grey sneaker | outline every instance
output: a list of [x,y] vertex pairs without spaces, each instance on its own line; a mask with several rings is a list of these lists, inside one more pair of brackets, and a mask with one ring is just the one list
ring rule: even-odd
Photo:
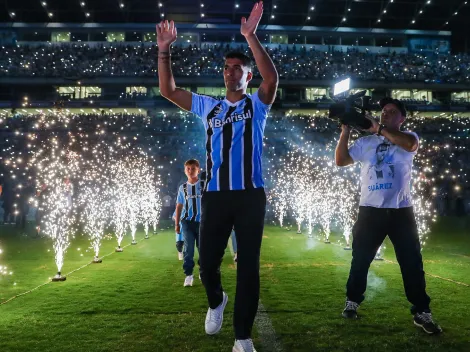
[[345,307],[342,313],[342,315],[344,318],[351,319],[357,319],[357,309],[359,306],[359,304],[355,302],[347,300],[346,299]]
[[421,312],[423,313],[418,313],[414,315],[414,324],[417,326],[422,328],[426,333],[431,334],[438,334],[442,332],[442,328],[436,323],[433,321],[431,313]]

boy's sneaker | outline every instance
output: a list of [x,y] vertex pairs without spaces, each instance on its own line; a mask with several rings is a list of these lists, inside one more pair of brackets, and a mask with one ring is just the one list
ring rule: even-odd
[[184,259],[183,254],[182,252],[178,252],[178,260],[180,260],[180,261]]
[[184,283],[184,287],[188,287],[193,285],[193,275],[189,275],[187,276],[186,277]]
[[414,315],[414,324],[417,326],[422,328],[426,333],[431,334],[438,334],[442,332],[442,328],[436,323],[433,321],[431,313],[421,312],[423,313],[418,313]]
[[243,340],[235,340],[235,343],[233,347],[232,352],[256,352],[256,351],[253,344],[252,339],[245,339]]
[[357,317],[357,309],[359,306],[359,304],[355,302],[347,300],[346,299],[345,307],[342,313],[342,315],[344,318],[351,319],[356,319]]
[[223,313],[228,300],[228,297],[224,291],[223,294],[223,300],[221,304],[217,308],[213,309],[209,308],[206,315],[205,324],[205,330],[208,335],[212,335],[217,334],[220,330],[222,326],[223,320]]

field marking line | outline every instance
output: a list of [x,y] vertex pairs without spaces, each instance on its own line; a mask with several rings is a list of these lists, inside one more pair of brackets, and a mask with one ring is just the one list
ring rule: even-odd
[[[443,280],[450,282],[467,287],[470,287],[470,285],[465,283],[454,280],[437,275],[429,273],[426,272],[425,274],[429,276]],[[396,262],[392,260],[384,259],[384,261],[389,263],[398,265],[398,262]]]
[[[263,351],[268,352],[284,352],[281,343],[280,343],[274,328],[271,320],[266,309],[259,298],[257,313],[255,317],[255,323],[260,336],[261,343],[263,347]],[[234,257],[234,253],[231,239],[229,239],[228,244],[232,257]]]
[[[432,274],[428,272],[425,272],[425,275],[429,276],[453,283],[459,285],[466,287],[470,287],[470,285],[465,283],[454,280],[448,278],[442,277],[438,275]],[[388,259],[383,258],[385,262],[393,264],[398,265],[398,262],[393,261]],[[339,247],[343,247],[343,245],[331,242],[331,244],[332,244]],[[315,240],[321,242],[320,240],[314,237],[313,237]]]
[[[7,301],[0,302],[0,306],[1,306],[17,298],[32,292],[48,284],[52,283],[51,279],[48,281],[39,285],[36,287],[22,293],[16,295],[6,300]],[[63,276],[68,276],[73,273],[86,267],[93,263],[91,262],[87,262],[89,263],[85,264],[78,268],[73,270]],[[111,255],[112,254],[117,253],[114,251],[100,257],[99,259],[102,259]],[[125,248],[131,245],[132,244],[129,244],[121,248]],[[140,242],[144,239],[140,239],[142,240],[137,241],[138,244]],[[149,237],[150,237],[154,236],[153,235],[152,233]]]

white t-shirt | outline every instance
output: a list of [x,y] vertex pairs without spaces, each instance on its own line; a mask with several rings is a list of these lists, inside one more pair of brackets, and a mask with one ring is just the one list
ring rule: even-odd
[[[409,152],[398,146],[393,144],[383,136],[371,135],[356,140],[349,148],[349,153],[353,160],[361,163],[361,187],[360,206],[367,206],[379,208],[403,208],[412,206],[411,191],[411,179],[413,159],[417,152]],[[406,132],[414,135],[418,138],[417,134],[413,132]]]

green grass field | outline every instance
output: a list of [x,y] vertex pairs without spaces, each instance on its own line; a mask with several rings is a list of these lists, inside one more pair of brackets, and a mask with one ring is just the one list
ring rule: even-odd
[[[391,244],[387,241],[385,261],[372,263],[366,300],[360,307],[361,320],[347,322],[341,316],[344,300],[344,289],[352,253],[335,244],[341,238],[333,233],[331,246],[288,230],[269,226],[265,228],[261,265],[261,300],[274,329],[277,342],[284,351],[470,351],[470,221],[466,219],[447,219],[436,224],[423,252],[429,294],[432,299],[433,315],[445,331],[441,336],[429,336],[414,326]],[[205,336],[204,322],[207,306],[204,290],[199,280],[190,288],[183,288],[184,276],[176,254],[173,230],[164,230],[147,240],[143,240],[143,232],[138,233],[139,244],[126,247],[123,253],[114,253],[115,240],[104,240],[100,255],[107,255],[101,264],[91,264],[69,274],[65,282],[49,283],[0,306],[0,351],[230,351],[233,344],[232,319],[236,269],[228,249],[222,268],[224,287],[229,296],[223,328],[218,336]],[[0,265],[7,265],[14,275],[0,277],[0,302],[44,284],[56,271],[49,239],[24,236],[3,225],[0,229]],[[89,263],[92,258],[87,239],[78,235],[73,241],[66,255],[63,273],[68,273]],[[258,351],[269,352],[272,346],[265,340],[263,331],[255,327],[254,341]],[[126,236],[123,245],[130,244],[130,238]]]

